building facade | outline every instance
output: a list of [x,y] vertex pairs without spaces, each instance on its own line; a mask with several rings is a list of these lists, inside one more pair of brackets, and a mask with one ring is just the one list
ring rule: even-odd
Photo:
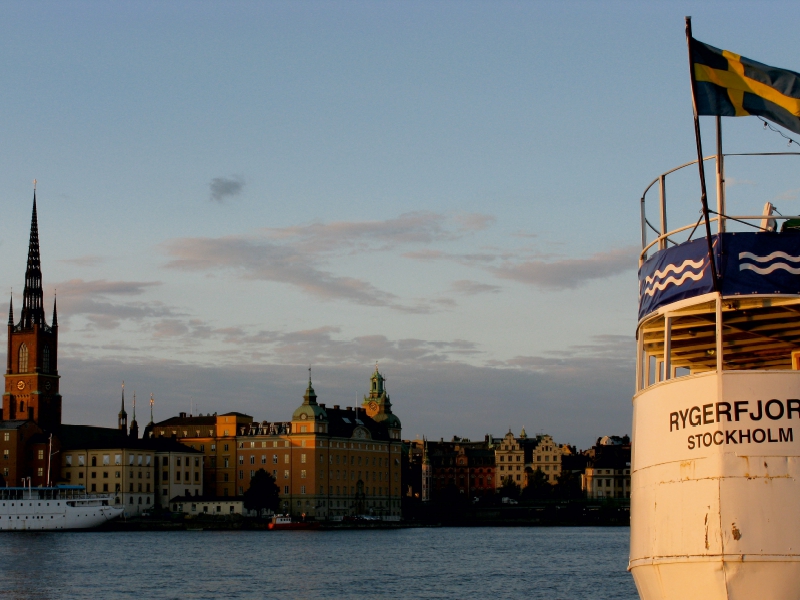
[[205,469],[207,479],[204,494],[212,497],[241,496],[249,487],[251,478],[262,468],[272,475],[280,490],[282,511],[325,518],[366,513],[390,517],[400,517],[400,489],[401,423],[393,413],[383,377],[377,368],[370,378],[370,391],[365,396],[361,407],[331,408],[319,403],[310,379],[301,405],[294,411],[291,421],[271,422],[254,422],[252,417],[238,413],[200,417],[182,415],[153,425],[149,430],[153,439],[169,438],[202,452],[208,463]]

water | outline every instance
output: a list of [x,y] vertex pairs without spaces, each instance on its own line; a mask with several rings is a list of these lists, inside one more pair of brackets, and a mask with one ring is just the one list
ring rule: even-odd
[[456,599],[515,598],[553,600],[638,599],[631,575],[626,572],[629,528],[570,528],[447,528],[314,532],[145,532],[5,533],[0,536],[0,598],[28,599],[225,598],[347,599],[404,598]]

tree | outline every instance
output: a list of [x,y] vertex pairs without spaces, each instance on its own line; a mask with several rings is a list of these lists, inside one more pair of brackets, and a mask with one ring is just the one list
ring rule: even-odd
[[244,506],[249,510],[256,510],[260,513],[265,509],[277,511],[279,504],[279,489],[273,477],[263,469],[259,469],[251,479],[249,489],[243,494]]
[[497,494],[501,497],[507,497],[515,499],[519,498],[521,489],[519,485],[514,482],[512,476],[508,476],[502,479],[502,484]]
[[555,487],[555,492],[558,497],[564,499],[577,499],[582,498],[584,494],[581,488],[581,483],[580,474],[569,471],[562,471],[557,479],[557,483]]
[[536,469],[528,478],[528,484],[523,493],[524,499],[544,499],[551,496],[553,486],[548,482],[548,478],[540,469]]

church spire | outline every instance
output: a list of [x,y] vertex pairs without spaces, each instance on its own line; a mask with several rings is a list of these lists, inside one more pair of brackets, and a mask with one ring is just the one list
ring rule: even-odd
[[12,293],[10,301],[9,314],[8,324],[9,326],[13,326],[13,293]]
[[52,327],[54,328],[58,327],[57,308],[57,298],[54,294],[53,316],[52,321]]
[[136,419],[136,411],[135,413],[136,405],[136,395],[134,390],[133,397],[133,412],[131,424],[130,423],[129,437],[133,439],[139,439],[139,432],[138,423]]
[[27,264],[20,325],[21,329],[30,329],[35,325],[46,326],[43,305],[42,277],[41,270],[38,231],[38,225],[35,187],[34,194]]
[[148,427],[154,425],[153,413],[154,399],[153,393],[151,393],[150,396],[150,402],[149,400],[150,408],[150,422],[148,423]]
[[121,403],[121,409],[118,415],[118,427],[121,431],[126,432],[127,428],[127,414],[125,410],[124,391],[124,381],[122,382]]

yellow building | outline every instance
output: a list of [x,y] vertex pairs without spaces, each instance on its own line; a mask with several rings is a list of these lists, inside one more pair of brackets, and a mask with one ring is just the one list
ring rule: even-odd
[[510,429],[495,449],[495,489],[501,488],[504,482],[510,477],[513,482],[522,488],[528,484],[525,475],[525,450],[522,443],[524,439],[517,440]]
[[532,471],[541,470],[550,484],[556,484],[558,477],[561,473],[562,456],[571,452],[568,446],[556,444],[550,435],[546,435],[537,436],[537,443],[533,450],[530,465]]

